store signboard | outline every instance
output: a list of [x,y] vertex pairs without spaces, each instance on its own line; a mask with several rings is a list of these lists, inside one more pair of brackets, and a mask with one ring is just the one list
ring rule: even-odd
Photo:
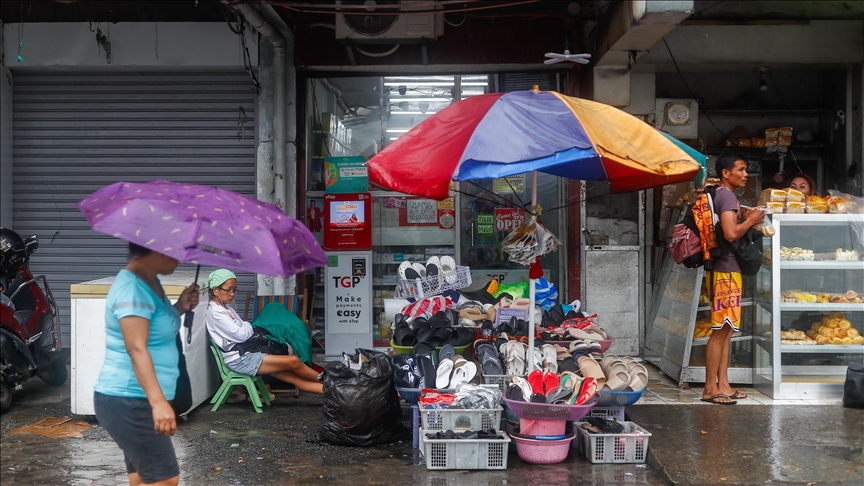
[[[483,278],[488,277],[494,278],[503,284],[512,284],[529,280],[529,268],[505,269],[479,269],[471,268],[472,281],[477,281]],[[544,278],[550,281],[551,270],[544,267]]]
[[329,194],[363,193],[368,191],[368,172],[366,164],[366,158],[362,156],[353,156],[349,157],[325,157],[325,191]]
[[371,249],[372,241],[372,219],[371,215],[372,209],[371,195],[367,193],[360,194],[325,194],[324,199],[324,250],[358,250]]
[[526,211],[522,209],[508,208],[495,208],[495,231],[511,231],[526,221]]
[[525,190],[525,174],[520,174],[520,175],[503,178],[497,178],[493,180],[493,191],[497,194],[511,194],[515,193],[522,194]]

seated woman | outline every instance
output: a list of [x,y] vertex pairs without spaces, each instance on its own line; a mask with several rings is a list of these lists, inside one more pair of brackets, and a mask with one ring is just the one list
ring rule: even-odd
[[221,348],[226,366],[233,371],[250,376],[261,375],[270,375],[280,380],[294,385],[302,391],[323,394],[323,384],[318,379],[318,373],[301,361],[296,355],[274,355],[257,352],[247,352],[242,355],[234,348],[239,343],[243,343],[253,335],[253,329],[251,324],[239,318],[236,310],[230,306],[236,293],[237,279],[232,271],[225,269],[220,269],[211,273],[208,280],[209,291],[211,300],[208,305],[206,320],[207,329],[211,339]]
[[806,196],[810,196],[815,194],[815,185],[811,177],[803,173],[799,173],[793,177],[790,181],[789,188],[797,190],[802,193]]

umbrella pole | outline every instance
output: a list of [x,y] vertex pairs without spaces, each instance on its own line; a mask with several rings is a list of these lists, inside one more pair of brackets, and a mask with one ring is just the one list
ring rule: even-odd
[[[535,279],[529,279],[529,302],[528,325],[528,351],[526,357],[526,361],[528,361],[528,365],[527,369],[529,374],[534,368],[534,349],[535,327],[534,317],[535,297]],[[532,203],[531,208],[532,212],[536,211],[537,205],[537,173],[535,170],[532,174]]]
[[[184,320],[183,324],[187,329],[187,344],[191,344],[191,340],[192,336],[191,331],[192,325],[194,318],[194,312],[190,308],[184,315]],[[197,281],[199,276],[200,270],[200,263],[196,268],[195,278],[193,284],[193,285],[197,285]]]

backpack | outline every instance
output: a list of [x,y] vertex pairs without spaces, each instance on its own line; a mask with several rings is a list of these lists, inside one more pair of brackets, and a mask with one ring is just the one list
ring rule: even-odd
[[717,234],[720,230],[719,225],[719,217],[714,211],[713,201],[717,187],[712,185],[704,188],[699,191],[696,202],[687,206],[682,215],[681,221],[673,227],[673,233],[670,247],[673,259],[677,264],[681,264],[688,268],[697,268],[709,264],[706,268],[710,270],[710,261],[721,254],[721,249],[718,242]]

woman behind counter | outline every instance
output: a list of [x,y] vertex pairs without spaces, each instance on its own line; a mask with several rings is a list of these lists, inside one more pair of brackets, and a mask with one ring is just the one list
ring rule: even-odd
[[232,271],[225,269],[220,269],[211,273],[208,279],[208,284],[211,300],[207,308],[206,324],[210,337],[223,352],[223,358],[227,367],[235,372],[251,376],[268,374],[285,382],[295,385],[298,389],[312,393],[323,394],[323,384],[318,379],[319,374],[301,361],[296,355],[275,355],[256,352],[245,352],[242,356],[235,346],[248,340],[253,334],[252,324],[239,318],[237,311],[230,306],[237,291],[237,279]]
[[94,405],[96,418],[123,451],[130,485],[177,485],[179,481],[179,467],[170,437],[176,432],[176,414],[169,401],[174,399],[176,383],[180,372],[178,366],[179,354],[175,339],[181,324],[180,315],[198,305],[198,286],[194,284],[184,290],[172,307],[156,275],[171,275],[177,267],[178,260],[129,242],[130,262],[117,275],[106,298],[106,357],[95,386]]

